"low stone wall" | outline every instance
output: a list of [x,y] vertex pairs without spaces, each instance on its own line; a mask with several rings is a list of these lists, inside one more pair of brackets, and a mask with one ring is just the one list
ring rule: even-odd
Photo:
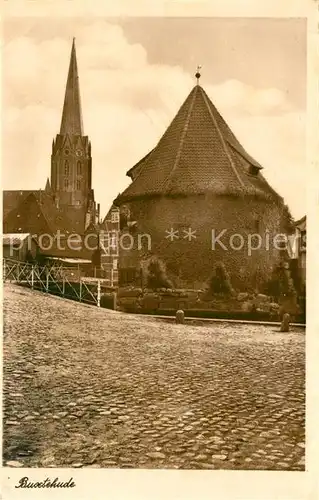
[[184,310],[186,316],[207,317],[223,317],[227,318],[271,320],[278,321],[284,312],[289,312],[294,320],[298,320],[300,313],[298,307],[293,301],[287,300],[279,304],[274,302],[271,297],[262,294],[254,295],[246,293],[242,293],[229,297],[215,295],[213,296],[204,291],[186,290],[173,290],[167,289],[153,290],[129,287],[118,289],[117,298],[117,309],[128,312],[155,314],[173,314],[180,309]]

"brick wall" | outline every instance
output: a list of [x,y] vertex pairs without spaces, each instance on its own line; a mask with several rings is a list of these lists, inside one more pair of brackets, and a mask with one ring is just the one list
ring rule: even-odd
[[[137,221],[133,231],[129,228],[123,229],[121,236],[130,233],[134,241],[133,248],[126,250],[120,244],[119,268],[146,268],[150,259],[154,256],[162,260],[166,267],[168,276],[172,279],[175,287],[202,288],[210,277],[216,262],[223,261],[230,275],[233,286],[238,289],[246,290],[250,287],[255,288],[268,280],[272,269],[279,258],[279,252],[271,246],[268,251],[264,244],[262,249],[254,251],[250,257],[247,251],[247,234],[258,232],[265,239],[267,232],[270,239],[282,230],[281,226],[283,210],[281,205],[252,198],[246,198],[206,195],[200,196],[170,198],[166,197],[135,200],[125,205],[129,208],[131,221]],[[242,235],[246,242],[243,250],[234,250],[230,248],[229,237],[236,233]],[[217,243],[215,250],[212,250],[212,228],[218,233],[225,229],[227,233],[220,239],[228,249],[223,249]],[[179,232],[179,239],[172,241],[164,237],[171,228]],[[184,237],[189,227],[196,232],[196,238],[189,241]],[[151,237],[151,248],[147,249],[147,238],[140,235],[147,234]],[[241,242],[236,238],[232,241],[236,246]],[[127,236],[124,246],[128,247],[129,240]],[[140,248],[138,248],[138,237],[140,237]]]

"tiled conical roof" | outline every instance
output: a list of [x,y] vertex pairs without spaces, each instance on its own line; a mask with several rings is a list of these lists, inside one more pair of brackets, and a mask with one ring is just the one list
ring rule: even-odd
[[83,128],[81,105],[79,85],[79,81],[77,63],[75,44],[75,40],[73,39],[69,69],[66,87],[65,95],[62,118],[61,122],[60,135],[77,135],[84,136]]
[[138,197],[157,195],[183,195],[198,194],[210,192],[218,194],[250,194],[266,196],[278,196],[268,184],[260,172],[261,166],[245,151],[203,89],[200,85],[196,85],[191,92],[155,148],[138,163],[135,169],[130,169],[129,174],[134,180],[123,193],[115,201],[123,201]]

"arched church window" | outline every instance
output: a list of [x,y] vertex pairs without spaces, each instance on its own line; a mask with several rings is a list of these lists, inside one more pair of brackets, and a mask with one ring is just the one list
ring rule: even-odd
[[81,175],[82,173],[82,165],[80,161],[78,161],[77,164],[77,175]]
[[69,165],[68,160],[66,160],[64,166],[64,171],[65,175],[69,175]]
[[67,188],[69,187],[69,181],[66,177],[64,180],[64,187]]
[[80,190],[81,188],[81,181],[78,179],[76,182],[76,186],[77,190]]

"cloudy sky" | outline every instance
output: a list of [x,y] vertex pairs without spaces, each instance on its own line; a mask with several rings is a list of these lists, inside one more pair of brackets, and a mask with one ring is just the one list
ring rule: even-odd
[[89,135],[92,143],[93,169],[93,186],[104,215],[112,201],[130,182],[125,173],[155,145],[195,84],[194,74],[199,63],[202,67],[201,84],[248,152],[264,166],[264,175],[285,199],[296,219],[303,216],[306,209],[306,22],[301,19],[172,18],[70,19],[16,18],[6,22],[4,27],[3,70],[3,189],[32,189],[44,187],[50,168],[51,143],[59,129],[72,40],[73,35],[76,41],[85,134]]

